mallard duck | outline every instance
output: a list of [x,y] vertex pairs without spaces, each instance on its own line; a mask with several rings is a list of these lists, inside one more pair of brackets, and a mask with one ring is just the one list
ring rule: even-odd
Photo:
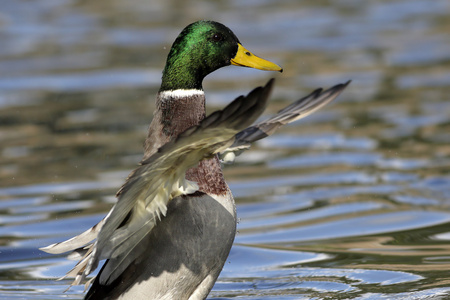
[[65,276],[75,276],[72,285],[79,284],[96,268],[101,260],[106,260],[84,299],[206,299],[221,271],[230,251],[236,232],[236,210],[234,200],[223,176],[219,157],[228,162],[254,142],[271,134],[279,127],[310,114],[338,96],[348,84],[339,84],[326,91],[319,89],[288,106],[268,120],[249,127],[263,111],[273,85],[273,78],[265,86],[256,88],[246,96],[239,97],[225,108],[205,118],[205,99],[202,83],[205,76],[224,66],[234,65],[281,72],[281,67],[256,56],[244,48],[232,31],[222,24],[211,21],[199,21],[187,26],[176,39],[169,53],[163,73],[161,86],[156,99],[157,107],[144,145],[145,153],[140,165],[131,173],[117,195],[118,201],[104,219],[90,229],[73,238],[41,249],[54,254],[73,251],[72,256],[77,255],[81,261]]

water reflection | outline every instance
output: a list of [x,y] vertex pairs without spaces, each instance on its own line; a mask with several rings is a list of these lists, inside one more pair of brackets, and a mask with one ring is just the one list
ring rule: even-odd
[[[329,2],[263,1],[152,1],[130,1],[125,5],[119,1],[19,1],[4,2],[0,14],[0,220],[0,299],[82,299],[83,286],[75,287],[62,295],[71,280],[53,281],[72,267],[74,263],[61,256],[49,256],[36,248],[74,236],[99,221],[114,203],[114,193],[141,157],[143,140],[154,109],[153,102],[168,49],[181,28],[198,19],[213,19],[229,25],[248,49],[283,65],[285,72],[277,77],[277,84],[269,110],[273,112],[318,86],[327,87],[352,78],[352,85],[339,99],[318,113],[257,144],[234,165],[226,166],[226,175],[238,205],[239,233],[227,263],[212,293],[211,298],[282,299],[444,299],[450,294],[449,261],[450,186],[449,81],[450,38],[448,34],[450,8],[446,0],[428,1],[363,2],[351,0]],[[210,111],[223,106],[235,97],[264,82],[268,75],[254,70],[229,67],[209,76],[205,84]]]

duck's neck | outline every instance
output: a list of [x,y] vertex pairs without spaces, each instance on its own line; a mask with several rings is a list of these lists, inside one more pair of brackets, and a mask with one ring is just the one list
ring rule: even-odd
[[191,127],[198,124],[205,116],[205,98],[203,90],[191,89],[177,89],[179,90],[162,91],[158,92],[156,102],[156,108],[152,122],[150,125],[148,136],[145,142],[145,154],[144,159],[149,157],[158,150],[157,149],[182,132]]
[[202,83],[203,79],[206,75],[204,71],[198,66],[194,68],[194,61],[189,60],[189,64],[187,64],[183,61],[170,62],[169,59],[164,70],[163,69],[162,83],[159,92],[170,91],[187,91],[202,90]]
[[[179,89],[170,91],[160,91],[157,96],[156,108],[152,122],[150,125],[148,136],[144,145],[145,150],[144,159],[148,158],[157,151],[157,149],[187,129],[191,127],[199,124],[201,120],[205,118],[205,96],[203,90],[193,89]],[[228,189],[223,178],[221,167],[217,158],[201,161],[198,166],[189,170],[186,174],[187,179],[197,182],[202,192],[220,195],[226,193]]]
[[193,52],[191,47],[183,47],[184,44],[182,44],[175,42],[170,51],[162,74],[162,83],[159,92],[167,91],[190,90],[202,90],[202,83],[205,76],[215,70],[213,68],[204,68],[205,60],[206,58],[202,55],[198,55],[197,52]]

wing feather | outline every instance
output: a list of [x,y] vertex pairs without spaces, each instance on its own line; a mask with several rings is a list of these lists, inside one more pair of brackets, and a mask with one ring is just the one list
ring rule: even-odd
[[96,238],[96,240],[86,246],[85,257],[67,274],[75,277],[74,284],[78,284],[97,267],[100,260],[109,259],[108,263],[100,275],[100,283],[105,284],[110,283],[115,279],[145,250],[137,247],[142,240],[153,228],[159,219],[166,214],[168,202],[175,197],[196,191],[198,187],[196,183],[185,180],[185,172],[204,158],[208,158],[230,146],[233,142],[235,134],[241,129],[247,127],[260,116],[266,106],[267,100],[273,85],[273,78],[263,87],[256,88],[246,96],[239,97],[224,109],[214,113],[206,118],[197,126],[192,127],[164,145],[153,155],[141,163],[128,177],[125,183],[117,193],[118,200],[111,210],[107,217],[94,227],[78,236],[67,241],[40,249],[52,253],[60,253],[73,250],[88,243]]
[[250,144],[256,141],[271,135],[280,127],[287,124],[305,117],[313,113],[332,101],[341,94],[344,89],[349,85],[351,81],[349,81],[343,84],[339,84],[327,90],[323,91],[321,88],[317,89],[307,96],[300,99],[280,110],[277,114],[266,120],[245,129],[236,134],[234,143],[227,149],[220,154],[220,156],[224,162],[232,162],[237,155],[250,148]]

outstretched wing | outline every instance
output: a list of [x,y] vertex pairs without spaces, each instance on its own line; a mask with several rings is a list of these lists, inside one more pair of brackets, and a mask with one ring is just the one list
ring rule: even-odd
[[118,277],[145,249],[137,249],[137,245],[154,227],[158,219],[165,215],[168,202],[175,197],[195,192],[198,188],[196,184],[185,179],[185,172],[200,161],[228,148],[234,141],[235,135],[239,130],[248,126],[260,116],[266,106],[267,100],[273,85],[273,78],[263,87],[256,88],[246,96],[240,96],[221,111],[217,111],[206,118],[197,126],[191,127],[177,137],[158,149],[157,153],[142,162],[140,166],[131,173],[118,193],[118,200],[107,216],[97,225],[80,235],[65,242],[51,245],[40,250],[52,253],[60,253],[75,250],[95,238],[95,242],[84,247],[81,252],[84,256],[76,266],[67,274],[75,277],[73,284],[79,284],[89,274],[96,269],[100,260],[105,259],[110,260],[101,275],[100,280],[101,284],[108,284]]
[[249,127],[236,134],[234,143],[227,149],[219,154],[223,162],[228,163],[233,162],[235,157],[250,148],[251,143],[273,134],[279,127],[305,117],[315,112],[336,98],[348,86],[351,81],[349,81],[344,84],[339,84],[327,90],[323,91],[321,88],[317,89],[307,96],[302,98],[282,109],[275,115],[269,119]]

